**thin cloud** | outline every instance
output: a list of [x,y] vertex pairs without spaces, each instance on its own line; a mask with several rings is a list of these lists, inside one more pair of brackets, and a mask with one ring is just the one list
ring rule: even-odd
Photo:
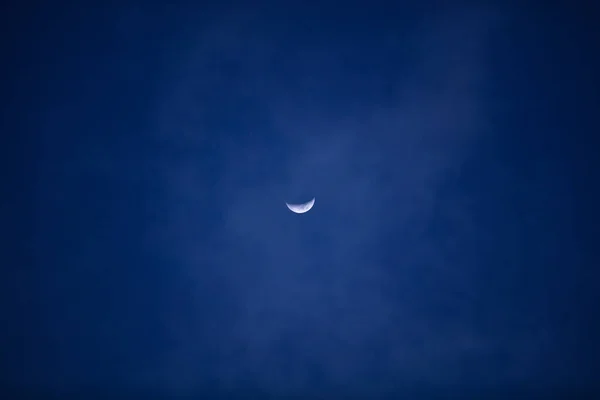
[[[521,347],[511,348],[474,328],[467,315],[460,314],[451,333],[443,323],[434,321],[435,313],[419,289],[430,290],[433,284],[424,282],[423,271],[446,278],[441,296],[451,296],[452,286],[465,287],[475,278],[448,255],[448,249],[458,245],[457,235],[479,234],[462,198],[442,207],[466,227],[441,244],[427,236],[435,213],[440,187],[452,180],[487,129],[486,83],[488,79],[487,36],[498,24],[498,13],[468,11],[445,15],[426,22],[401,41],[385,40],[388,52],[403,44],[416,49],[407,56],[404,75],[393,77],[395,92],[382,103],[364,100],[334,105],[318,102],[309,106],[304,93],[297,95],[302,108],[294,108],[294,92],[278,89],[278,80],[267,75],[274,55],[282,51],[264,35],[244,37],[248,23],[224,23],[198,39],[169,101],[160,112],[163,139],[179,148],[198,148],[200,154],[209,154],[202,141],[211,129],[206,109],[211,107],[207,94],[219,89],[219,72],[212,63],[225,61],[242,68],[234,79],[241,84],[232,96],[250,96],[263,112],[265,134],[250,134],[239,142],[219,140],[224,158],[210,165],[220,180],[209,185],[194,177],[198,166],[193,155],[172,162],[165,177],[168,192],[179,193],[171,206],[175,211],[167,229],[172,235],[166,252],[176,249],[177,268],[192,279],[202,280],[201,268],[215,269],[232,301],[230,326],[214,339],[218,355],[213,366],[217,378],[234,383],[242,379],[260,382],[269,387],[306,385],[313,377],[309,372],[311,364],[324,381],[342,383],[365,374],[367,361],[382,368],[382,374],[399,374],[408,381],[445,381],[459,378],[439,365],[451,368],[464,357],[481,357],[503,348],[514,360],[522,359]],[[179,344],[164,359],[161,376],[175,386],[190,384],[179,372],[199,370],[203,352],[186,336],[172,338]],[[211,228],[211,239],[196,237],[188,213],[203,195],[212,197],[205,204],[220,215],[218,224]],[[318,57],[323,51],[300,51],[304,68],[317,70],[322,61],[329,69],[343,71],[345,67],[333,48],[323,60]],[[303,195],[317,198],[313,211],[301,216],[287,212],[284,202],[291,197],[300,201]],[[330,94],[335,92],[325,81],[312,84]],[[381,254],[382,242],[394,249],[392,254]],[[369,76],[374,87],[380,84],[378,76]],[[293,79],[304,80],[301,68]],[[458,304],[458,295],[449,303]]]

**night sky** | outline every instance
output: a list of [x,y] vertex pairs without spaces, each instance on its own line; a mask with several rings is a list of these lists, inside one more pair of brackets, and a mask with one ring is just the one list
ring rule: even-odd
[[[479,8],[451,2],[424,2],[394,7],[378,2],[236,7],[168,6],[127,4],[104,9],[84,2],[75,7],[18,5],[2,5],[2,165],[5,187],[1,209],[0,382],[7,392],[49,394],[100,393],[174,395],[235,396],[397,396],[424,398],[479,394],[535,393],[545,397],[567,393],[591,393],[599,386],[600,324],[595,312],[600,301],[597,205],[600,92],[599,26],[591,8],[519,7],[483,2]],[[285,202],[300,203],[316,197],[314,208],[302,216],[288,211]]]

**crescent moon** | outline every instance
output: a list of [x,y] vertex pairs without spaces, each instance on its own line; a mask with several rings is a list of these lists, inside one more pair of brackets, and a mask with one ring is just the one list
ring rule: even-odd
[[286,202],[287,207],[293,212],[298,214],[302,214],[308,212],[313,206],[315,202],[315,198],[313,198],[313,199],[305,203],[301,204],[290,204]]

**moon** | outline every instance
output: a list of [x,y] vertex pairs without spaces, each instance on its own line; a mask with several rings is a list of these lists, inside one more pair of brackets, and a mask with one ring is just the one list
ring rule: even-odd
[[313,198],[313,199],[305,203],[299,204],[290,204],[286,202],[287,207],[293,212],[298,214],[302,214],[308,212],[313,206],[315,202],[315,198]]

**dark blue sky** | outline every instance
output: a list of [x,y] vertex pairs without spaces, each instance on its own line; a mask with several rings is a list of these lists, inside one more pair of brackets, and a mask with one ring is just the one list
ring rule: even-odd
[[[269,393],[393,393],[414,388],[436,391],[520,387],[541,391],[590,390],[597,381],[600,327],[593,312],[598,301],[594,179],[596,167],[593,136],[598,130],[598,60],[591,9],[434,6],[432,2],[419,7],[219,8],[120,5],[113,9],[82,6],[78,8],[5,8],[2,128],[9,193],[2,209],[7,261],[2,263],[2,381],[11,387],[63,390],[75,388],[126,388],[172,394],[254,389]],[[284,203],[306,201],[316,196],[315,209],[304,215],[291,214]]]

